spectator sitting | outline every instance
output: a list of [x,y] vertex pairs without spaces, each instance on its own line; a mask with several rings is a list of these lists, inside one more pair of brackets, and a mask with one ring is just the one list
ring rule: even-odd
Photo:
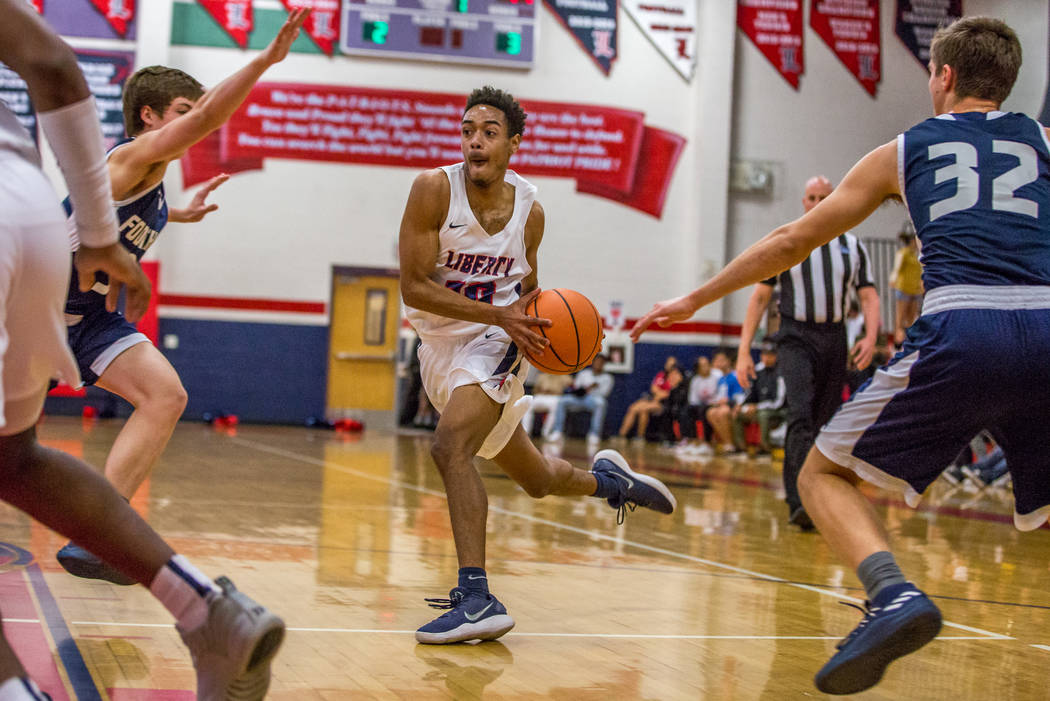
[[666,409],[671,392],[682,382],[683,377],[674,356],[669,356],[666,360],[663,369],[654,378],[651,384],[649,392],[629,406],[618,433],[619,438],[624,439],[637,424],[636,440],[644,441],[645,434],[651,414],[663,413]]
[[762,345],[760,353],[761,365],[756,371],[756,378],[743,404],[732,411],[733,444],[737,450],[747,449],[744,434],[744,426],[757,422],[760,428],[760,453],[767,454],[771,452],[770,429],[784,420],[786,415],[785,402],[786,386],[777,366],[777,355],[775,342],[767,339]]
[[521,424],[527,435],[531,435],[532,431],[534,412],[546,412],[546,416],[540,433],[545,437],[550,435],[555,424],[555,416],[559,401],[566,389],[572,385],[573,381],[572,377],[567,375],[556,375],[539,372],[533,387],[533,400],[532,404],[523,416]]
[[608,398],[614,383],[613,375],[604,371],[607,358],[600,354],[594,358],[592,365],[577,374],[572,385],[572,392],[559,397],[552,431],[547,439],[551,441],[562,440],[566,413],[584,410],[591,412],[591,420],[587,438],[588,444],[597,445],[601,440]]
[[[735,372],[727,370],[719,381],[714,403],[707,411],[706,417],[709,424],[712,428],[712,440],[723,452],[730,453],[736,452],[732,439],[732,433],[731,422],[733,410],[744,402],[747,394],[740,384]],[[725,353],[730,368],[736,363],[732,353]]]
[[[728,357],[721,351],[715,354],[713,363],[705,356],[697,357],[694,374],[688,384],[687,403],[682,412],[680,423],[683,442],[680,450],[686,454],[710,455],[713,451],[709,442],[713,434],[713,430],[706,417],[707,409],[714,404],[719,381],[730,368]],[[703,422],[704,440],[699,442],[696,428],[697,421]]]

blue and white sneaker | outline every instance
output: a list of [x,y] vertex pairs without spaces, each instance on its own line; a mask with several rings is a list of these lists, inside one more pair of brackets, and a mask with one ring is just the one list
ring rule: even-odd
[[652,477],[633,472],[625,459],[617,450],[605,449],[595,453],[592,468],[592,473],[600,473],[614,479],[620,488],[619,494],[607,499],[608,503],[618,510],[617,523],[623,523],[627,510],[633,511],[638,505],[665,514],[671,514],[676,507],[676,500],[668,488],[660,481]]
[[449,610],[434,620],[418,629],[415,635],[417,642],[428,644],[443,644],[475,640],[495,640],[514,628],[515,622],[507,613],[506,609],[494,596],[483,592],[457,587],[450,590],[449,599],[426,599],[432,608]]
[[824,693],[840,695],[857,693],[873,686],[880,680],[887,666],[896,659],[919,649],[935,638],[941,629],[942,619],[940,611],[926,595],[909,582],[889,587],[881,592],[874,602],[866,603],[865,608],[842,602],[864,611],[865,615],[860,623],[837,647],[838,651],[816,675],[815,682],[818,689]]
[[77,577],[107,581],[122,586],[128,586],[136,584],[137,582],[83,548],[69,541],[56,555],[56,559],[67,572]]

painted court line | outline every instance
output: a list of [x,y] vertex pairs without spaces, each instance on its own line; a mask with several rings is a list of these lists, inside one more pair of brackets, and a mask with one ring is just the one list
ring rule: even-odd
[[1050,645],[1033,644],[1031,647],[1050,652]]
[[[578,633],[546,632],[520,632],[515,630],[514,637],[575,638],[681,640],[839,640],[842,636],[745,635],[660,634]],[[414,635],[416,630],[349,628],[317,627],[290,627],[285,630],[292,632],[375,635],[373,634],[405,635]],[[131,623],[111,621],[72,621],[71,625],[82,626],[149,628],[171,628],[173,624],[157,623]],[[989,641],[994,640],[987,636],[937,636],[938,641]]]
[[[674,558],[742,574],[758,579],[786,585],[837,599],[863,604],[863,599],[842,594],[825,588],[789,581],[783,578],[659,547],[624,539],[511,510],[501,508],[490,504],[488,510],[589,537],[593,539],[622,544],[638,549]],[[446,499],[445,493],[402,481],[374,475],[320,459],[314,458],[231,435],[228,440],[254,450],[284,457],[301,462],[337,470],[353,476],[394,486]],[[970,632],[996,640],[1015,640],[1013,637],[944,620],[942,625]]]

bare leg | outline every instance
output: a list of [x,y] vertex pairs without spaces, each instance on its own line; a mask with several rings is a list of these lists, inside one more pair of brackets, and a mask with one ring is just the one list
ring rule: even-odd
[[832,550],[855,570],[865,558],[876,552],[890,550],[888,534],[870,502],[857,487],[860,480],[855,473],[833,462],[813,446],[808,455],[799,477],[799,491],[806,511]]
[[62,452],[40,446],[36,440],[34,428],[15,435],[0,437],[0,499],[17,507],[50,528],[74,540],[138,582],[149,586],[154,576],[173,556],[173,551],[120,496],[104,478],[88,465]]
[[506,446],[494,459],[503,471],[522,487],[532,498],[541,498],[549,494],[567,496],[585,496],[594,494],[597,489],[596,479],[590,471],[577,468],[567,461],[560,458],[544,456],[529,439],[523,428],[519,426]]
[[135,408],[112,447],[106,461],[104,473],[120,494],[129,499],[150,474],[154,465],[168,443],[177,422],[186,406],[187,396],[175,370],[159,351],[151,343],[140,343],[128,349],[118,356],[102,374],[96,385],[127,399]]
[[720,445],[727,445],[732,443],[730,421],[730,407],[722,405],[708,408],[707,419],[711,426],[714,434],[714,442]]
[[473,567],[484,568],[488,497],[481,479],[472,461],[488,434],[498,421],[503,406],[493,401],[478,385],[467,385],[455,389],[438,422],[431,450],[431,454],[444,482],[455,543],[460,567]]
[[636,401],[630,405],[625,415],[618,433],[620,437],[626,438],[634,424],[638,413],[638,407],[641,403],[641,401]]

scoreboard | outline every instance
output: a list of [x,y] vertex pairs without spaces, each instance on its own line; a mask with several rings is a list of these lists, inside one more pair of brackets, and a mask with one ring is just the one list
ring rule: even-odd
[[434,61],[462,62],[495,66],[529,68],[533,66],[537,23],[536,12],[538,0],[344,0],[342,14],[341,51],[348,54],[361,54]]

